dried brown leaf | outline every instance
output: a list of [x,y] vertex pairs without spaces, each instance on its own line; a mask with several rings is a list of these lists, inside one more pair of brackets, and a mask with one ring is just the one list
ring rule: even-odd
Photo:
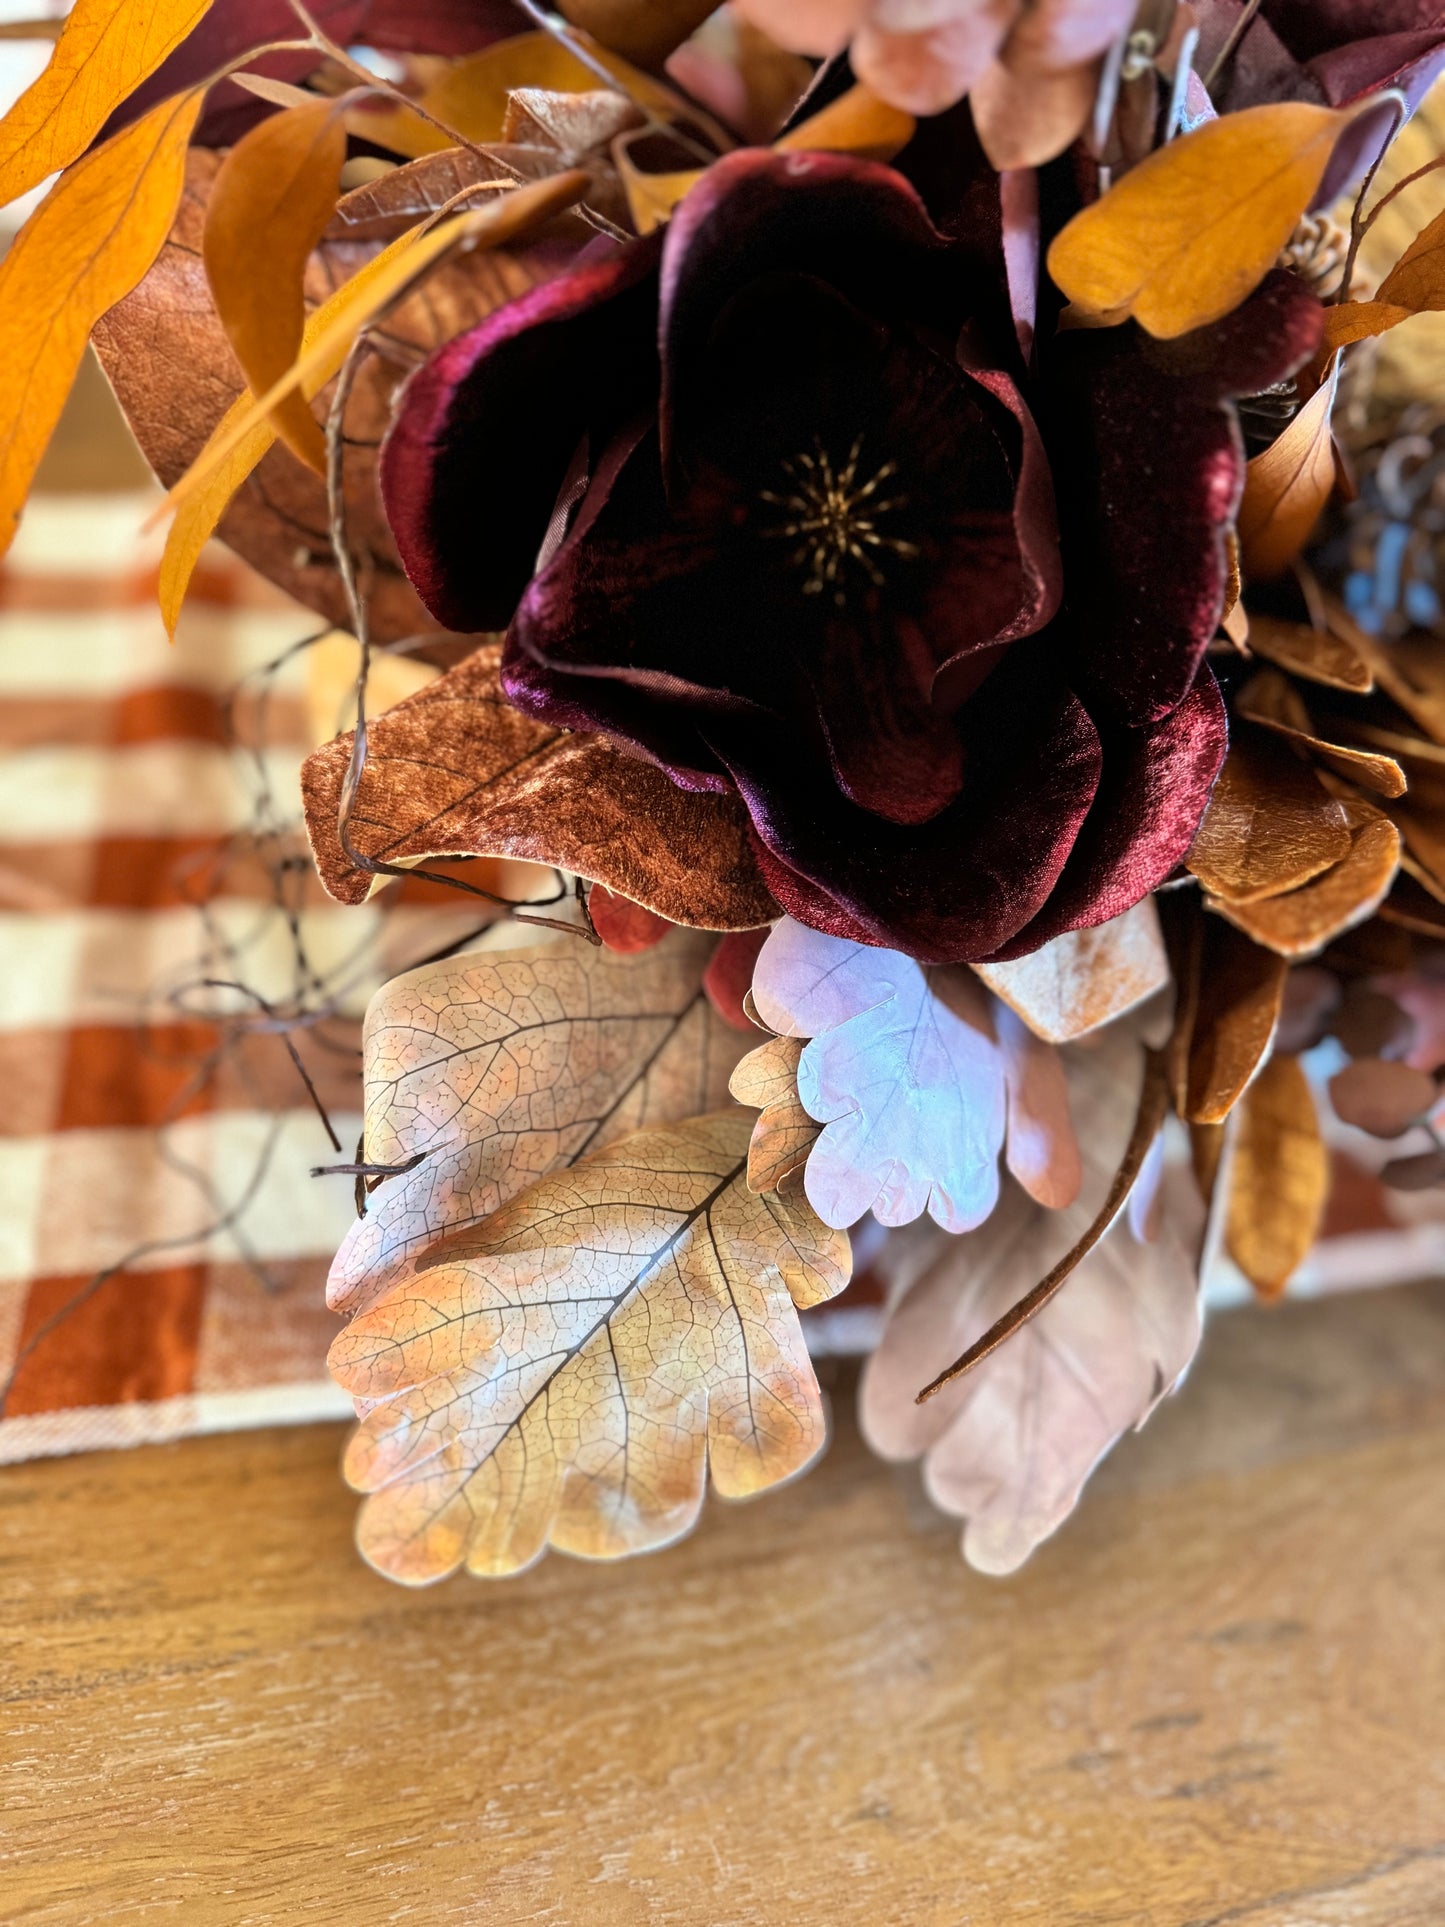
[[1278,670],[1268,669],[1255,676],[1235,698],[1235,714],[1277,734],[1345,780],[1391,800],[1404,794],[1407,786],[1404,770],[1391,756],[1328,742],[1314,733],[1309,714],[1295,686]]
[[477,1575],[500,1576],[526,1568],[550,1545],[589,1558],[615,1558],[672,1542],[696,1522],[708,1470],[723,1497],[748,1497],[802,1470],[825,1443],[825,1413],[796,1312],[834,1296],[847,1281],[851,1262],[847,1234],[825,1230],[804,1202],[751,1192],[745,1181],[750,1119],[738,1110],[638,1133],[533,1186],[471,1232],[439,1245],[354,1321],[332,1346],[331,1370],[366,1413],[345,1457],[347,1479],[369,1495],[358,1520],[358,1545],[376,1569],[408,1584],[430,1583],[464,1564]]
[[413,1167],[386,1181],[365,1217],[352,1226],[333,1263],[327,1293],[333,1306],[350,1311],[373,1301],[406,1262],[440,1238],[472,1227],[534,1180],[641,1126],[662,1123],[720,1104],[744,1041],[719,1022],[701,988],[711,943],[695,933],[677,932],[644,956],[624,959],[564,937],[544,946],[461,956],[396,977],[373,1000],[365,1024],[365,1157],[374,1166]]
[[1304,546],[1335,488],[1335,459],[1331,417],[1339,371],[1338,358],[1326,379],[1271,446],[1248,462],[1245,489],[1237,520],[1244,569],[1249,576],[1268,577],[1282,574]]
[[1326,310],[1326,342],[1331,347],[1377,335],[1418,314],[1445,309],[1445,211],[1441,212],[1414,240],[1381,283],[1373,300],[1343,303]]
[[1329,1163],[1308,1081],[1297,1058],[1281,1054],[1271,1058],[1245,1095],[1240,1108],[1231,1169],[1226,1241],[1229,1254],[1262,1297],[1278,1296],[1315,1241],[1328,1189]]
[[1403,1062],[1359,1056],[1330,1078],[1328,1088],[1332,1107],[1341,1121],[1377,1137],[1389,1139],[1401,1136],[1428,1113],[1437,1099],[1435,1079]]
[[1189,1047],[1185,1116],[1191,1124],[1216,1124],[1228,1116],[1268,1052],[1278,1020],[1288,965],[1283,958],[1259,946],[1219,918],[1204,918],[1199,990]]
[[[336,103],[323,99],[284,110],[259,122],[230,150],[217,174],[208,205],[202,255],[216,308],[252,394],[263,395],[298,358],[305,319],[303,284],[308,259],[327,228],[335,208],[341,169],[346,157],[346,131]],[[269,423],[297,457],[325,476],[326,442],[309,405],[298,390],[279,399]]]
[[1349,855],[1351,841],[1343,809],[1314,775],[1283,743],[1241,732],[1234,739],[1185,864],[1209,891],[1238,905],[1276,896],[1316,877]]
[[1169,968],[1154,902],[1147,897],[1124,914],[1100,926],[1068,932],[1034,952],[1010,962],[973,965],[974,970],[991,991],[1020,1016],[1036,1036],[1048,1042],[1064,1043],[1104,1025],[1151,997],[1169,981]]
[[1256,941],[1290,960],[1312,956],[1337,937],[1372,915],[1382,904],[1399,868],[1400,835],[1393,823],[1378,817],[1356,830],[1346,859],[1301,888],[1265,900],[1246,901],[1209,898],[1209,907],[1219,912]]
[[796,1175],[799,1179],[822,1127],[809,1116],[797,1094],[797,1070],[805,1039],[777,1036],[757,1047],[739,1062],[729,1082],[730,1094],[740,1103],[760,1110],[749,1147],[747,1174],[749,1189],[759,1192],[788,1188],[787,1181]]
[[1251,617],[1248,645],[1255,654],[1308,681],[1357,694],[1368,694],[1375,684],[1371,668],[1347,642],[1326,630],[1317,630],[1307,625],[1258,614]]
[[[606,737],[563,731],[525,716],[505,701],[499,686],[500,645],[486,645],[428,688],[369,724],[369,754],[351,813],[352,847],[372,859],[403,865],[442,855],[505,855],[563,867],[618,891],[675,924],[734,930],[760,924],[779,914],[756,869],[743,806],[732,797],[681,791],[654,765],[627,755]],[[352,746],[349,733],[311,755],[302,771],[303,800],[316,863],[328,892],[345,903],[365,900],[375,879],[349,859],[338,836],[338,814]]]
[[1437,744],[1445,745],[1445,666],[1440,661],[1441,650],[1433,638],[1402,638],[1386,647],[1362,630],[1336,598],[1325,596],[1324,608],[1331,630],[1345,640],[1369,666],[1380,688]]

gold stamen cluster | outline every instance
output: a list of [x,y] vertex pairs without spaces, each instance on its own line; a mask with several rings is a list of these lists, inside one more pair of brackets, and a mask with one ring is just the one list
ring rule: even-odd
[[792,486],[791,493],[763,490],[761,500],[785,511],[789,519],[763,533],[799,542],[792,560],[810,571],[803,587],[805,595],[831,591],[838,607],[845,603],[845,573],[850,562],[859,564],[875,587],[883,587],[885,578],[878,561],[886,552],[910,559],[920,553],[916,544],[878,529],[876,518],[907,505],[904,495],[879,497],[879,489],[897,473],[897,461],[888,461],[864,482],[859,481],[862,437],[854,440],[845,464],[836,471],[828,451],[817,441],[813,451],[783,461],[782,467]]

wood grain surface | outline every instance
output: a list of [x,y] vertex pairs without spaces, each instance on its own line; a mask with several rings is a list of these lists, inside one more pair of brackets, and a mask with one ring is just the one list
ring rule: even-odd
[[256,1434],[13,1468],[0,1475],[0,1917],[7,1922],[452,1922],[804,1927],[1045,1923],[1047,1927],[1439,1927],[1445,1899],[1445,1286],[1221,1317],[1185,1393],[1108,1463],[1065,1532],[1009,1582],[972,1576],[907,1479],[871,1461],[855,1437],[848,1378],[836,1385],[836,1439],[824,1464],[794,1487],[743,1507],[710,1504],[697,1536],[667,1554],[609,1569],[552,1558],[520,1581],[399,1592],[356,1563],[334,1427]]

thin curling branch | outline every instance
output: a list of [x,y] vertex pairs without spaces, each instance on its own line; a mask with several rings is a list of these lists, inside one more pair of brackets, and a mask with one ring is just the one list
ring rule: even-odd
[[1212,92],[1213,86],[1233,57],[1259,10],[1262,0],[1247,0],[1243,10],[1203,80],[1206,91]]
[[915,1396],[920,1405],[993,1353],[1048,1304],[1076,1268],[1109,1229],[1133,1187],[1168,1111],[1169,1081],[1166,1053],[1146,1048],[1144,1073],[1134,1125],[1122,1160],[1100,1210],[1081,1238],[1041,1281],[991,1326],[987,1332]]
[[1379,97],[1382,102],[1388,100],[1393,108],[1391,124],[1375,158],[1362,180],[1351,217],[1349,246],[1339,288],[1334,297],[1336,304],[1348,301],[1356,263],[1367,225],[1363,218],[1364,203],[1375,177],[1398,133],[1409,108],[1404,95],[1392,89]]

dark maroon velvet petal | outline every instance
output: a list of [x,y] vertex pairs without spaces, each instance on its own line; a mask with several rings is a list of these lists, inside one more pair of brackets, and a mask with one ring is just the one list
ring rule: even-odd
[[1046,649],[1024,642],[1016,646],[957,720],[964,753],[964,785],[958,800],[923,826],[893,825],[851,804],[796,749],[783,726],[712,732],[716,752],[731,769],[751,815],[765,877],[778,900],[799,921],[859,940],[904,950],[926,962],[967,961],[988,955],[1037,915],[1059,875],[1100,783],[1099,737],[1083,706],[1063,685]]
[[852,802],[897,824],[926,823],[958,795],[963,779],[963,746],[948,714],[931,706],[935,666],[933,654],[917,623],[908,618],[852,616],[845,609],[824,623],[824,658],[813,685],[837,786]]
[[1206,663],[1188,697],[1164,721],[1142,729],[1104,728],[1104,778],[1071,855],[1045,907],[1017,936],[999,947],[998,960],[1024,955],[1069,930],[1104,923],[1128,910],[1171,874],[1192,843],[1225,754],[1228,730],[1225,706],[1212,672]]
[[1168,344],[1151,342],[1132,322],[1116,329],[1065,333],[1050,349],[1053,401],[1049,440],[1063,531],[1069,624],[1081,687],[1095,712],[1135,726],[1164,717],[1187,693],[1220,618],[1228,576],[1226,544],[1243,487],[1245,456],[1229,395],[1252,392],[1288,374],[1318,343],[1321,321],[1318,302],[1294,277],[1278,272],[1226,320]]
[[532,573],[567,471],[585,437],[600,445],[623,416],[649,404],[657,388],[652,326],[658,241],[650,237],[618,248],[514,300],[437,352],[407,383],[381,459],[381,484],[387,515],[405,568],[426,606],[449,628],[469,632],[505,628]]

